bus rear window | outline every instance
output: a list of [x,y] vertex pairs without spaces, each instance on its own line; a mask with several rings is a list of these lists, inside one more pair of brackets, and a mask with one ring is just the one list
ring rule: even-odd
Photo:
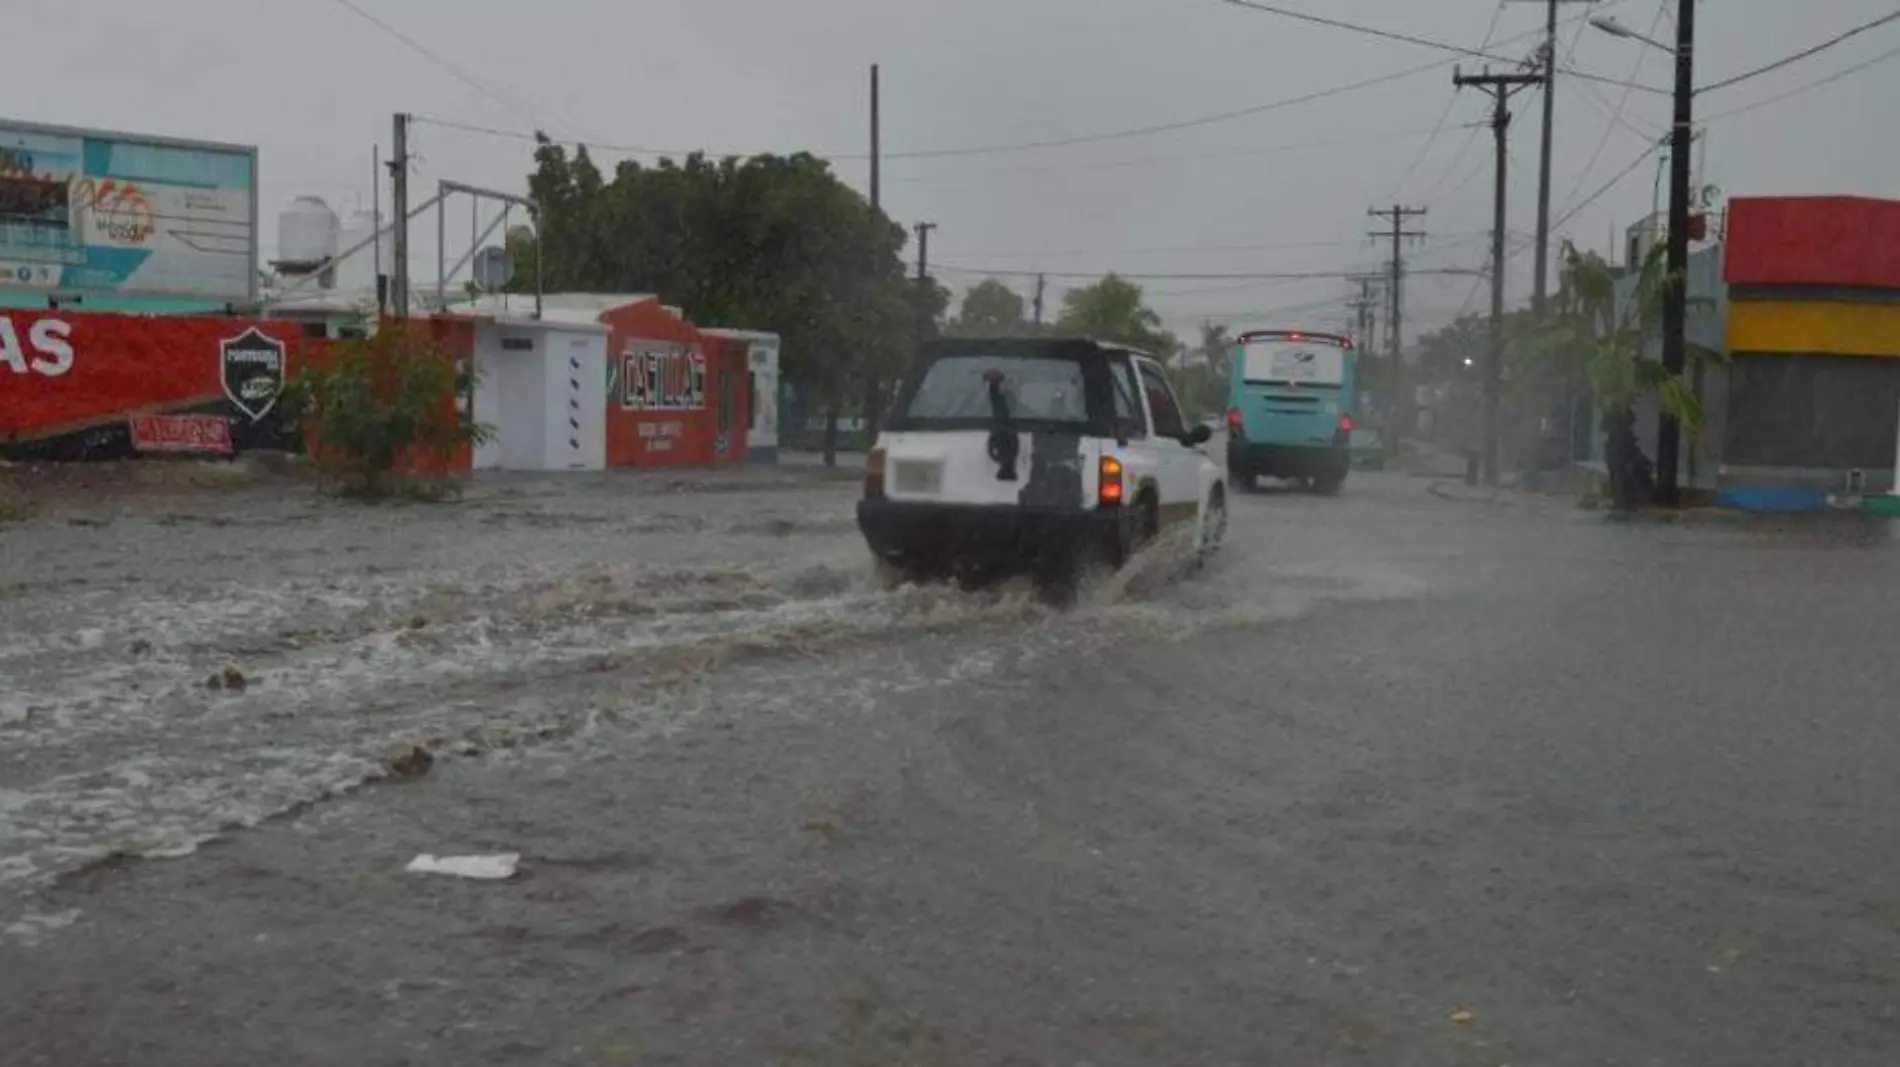
[[1300,339],[1272,338],[1247,342],[1243,347],[1243,380],[1249,383],[1336,386],[1344,384],[1346,352],[1341,346],[1319,338]]

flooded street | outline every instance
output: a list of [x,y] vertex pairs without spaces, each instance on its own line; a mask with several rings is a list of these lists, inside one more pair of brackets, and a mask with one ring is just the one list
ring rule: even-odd
[[[1883,1063],[1900,1043],[1900,869],[1878,830],[1896,800],[1900,743],[1867,662],[1883,628],[1900,560],[1882,527],[1617,524],[1564,508],[1450,503],[1401,475],[1357,475],[1337,500],[1280,491],[1236,496],[1228,551],[1204,571],[1160,550],[1056,612],[1020,588],[879,590],[850,515],[856,484],[812,468],[696,476],[483,480],[459,505],[356,507],[277,487],[66,503],[0,538],[0,1024],[6,1064],[411,1064]],[[521,854],[519,876],[493,884],[404,872],[415,855]],[[408,778],[389,762],[421,745],[435,760]]]

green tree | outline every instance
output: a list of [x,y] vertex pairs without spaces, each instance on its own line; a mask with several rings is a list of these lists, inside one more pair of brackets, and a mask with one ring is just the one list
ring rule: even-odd
[[[1561,251],[1560,285],[1548,322],[1540,326],[1540,350],[1578,372],[1588,383],[1602,416],[1607,464],[1618,506],[1636,506],[1649,461],[1641,453],[1632,430],[1635,406],[1644,398],[1653,398],[1659,410],[1674,417],[1692,437],[1700,430],[1703,412],[1698,396],[1680,376],[1669,374],[1658,360],[1647,357],[1647,341],[1658,335],[1670,281],[1665,268],[1666,245],[1659,243],[1636,269],[1629,298],[1619,302],[1614,294],[1619,275],[1595,252],[1582,252],[1567,241]],[[1721,353],[1690,342],[1686,352],[1691,361],[1721,360]]]
[[1183,350],[1173,377],[1183,403],[1192,415],[1201,416],[1220,413],[1226,406],[1233,341],[1225,324],[1202,323],[1199,342],[1192,350]]
[[980,282],[965,293],[957,316],[949,325],[948,332],[955,336],[972,337],[1012,337],[1027,335],[1033,329],[1027,318],[1027,305],[1023,297],[1003,283],[993,278]]
[[583,147],[573,152],[542,138],[528,184],[539,210],[547,289],[657,293],[703,322],[771,330],[781,335],[785,378],[826,413],[826,462],[835,462],[838,414],[862,403],[875,414],[884,385],[899,374],[919,338],[942,312],[935,292],[920,293],[902,266],[904,231],[831,173],[828,164],[808,154],[710,160],[698,154],[649,166],[625,160],[605,179]]
[[453,488],[445,473],[457,451],[493,440],[493,430],[459,409],[455,400],[473,385],[458,373],[455,358],[415,326],[390,324],[366,339],[341,342],[320,358],[305,362],[280,399],[284,413],[300,422],[318,469],[341,493],[373,500],[399,491],[433,499]]
[[1132,345],[1163,359],[1172,359],[1179,346],[1177,339],[1163,328],[1159,315],[1145,305],[1142,288],[1111,273],[1099,281],[1066,293],[1057,327],[1062,332]]

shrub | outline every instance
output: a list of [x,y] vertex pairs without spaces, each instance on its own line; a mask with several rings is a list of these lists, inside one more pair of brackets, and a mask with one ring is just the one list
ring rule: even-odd
[[5,523],[22,521],[30,515],[30,509],[23,493],[4,482],[0,482],[0,523]]
[[341,342],[306,360],[285,391],[285,408],[301,417],[309,451],[326,483],[345,495],[374,499],[398,493],[433,499],[446,494],[454,485],[446,475],[459,451],[491,440],[493,430],[477,423],[456,401],[473,385],[468,373],[421,329],[392,322],[368,338]]

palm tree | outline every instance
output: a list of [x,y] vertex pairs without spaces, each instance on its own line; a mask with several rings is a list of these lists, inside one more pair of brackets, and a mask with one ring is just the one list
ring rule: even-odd
[[[1553,302],[1547,337],[1539,346],[1545,358],[1558,361],[1559,371],[1580,372],[1595,395],[1605,436],[1605,455],[1617,508],[1627,511],[1648,502],[1654,473],[1634,434],[1635,405],[1646,396],[1653,396],[1660,411],[1675,418],[1692,437],[1701,429],[1703,411],[1698,397],[1680,376],[1667,373],[1660,361],[1646,357],[1646,344],[1660,329],[1668,287],[1663,244],[1652,249],[1637,270],[1631,298],[1620,308],[1615,299],[1616,274],[1599,254],[1581,251],[1566,241],[1561,252],[1560,288]],[[1692,343],[1687,352],[1695,360],[1720,360],[1720,353]]]

